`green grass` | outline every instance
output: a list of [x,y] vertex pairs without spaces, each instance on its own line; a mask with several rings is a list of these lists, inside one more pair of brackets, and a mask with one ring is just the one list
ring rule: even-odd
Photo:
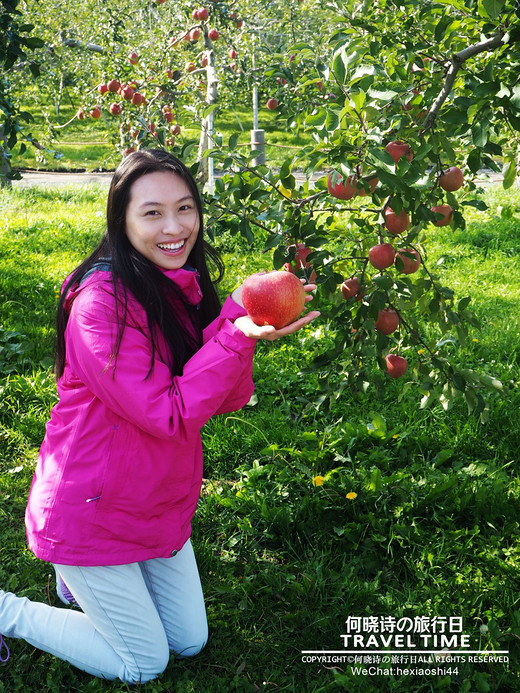
[[[210,639],[205,651],[193,660],[170,664],[162,678],[138,688],[149,693],[214,693],[270,691],[322,693],[341,690],[357,693],[448,691],[452,693],[510,692],[520,690],[518,655],[520,636],[520,541],[518,456],[520,275],[519,262],[520,194],[492,189],[487,193],[489,213],[471,212],[466,230],[437,229],[428,240],[430,262],[443,257],[442,280],[461,297],[470,293],[481,324],[457,359],[497,376],[504,382],[505,396],[492,399],[489,422],[482,426],[458,401],[448,413],[440,407],[420,411],[417,393],[411,391],[399,401],[400,383],[391,382],[378,400],[371,390],[356,396],[346,391],[326,410],[316,407],[317,373],[300,374],[310,366],[316,339],[327,340],[318,325],[281,343],[258,345],[255,367],[256,401],[235,415],[215,418],[203,429],[207,477],[194,524],[194,540],[208,607]],[[4,192],[0,201],[1,386],[0,437],[0,586],[35,599],[56,601],[48,566],[35,559],[25,546],[23,514],[37,452],[55,393],[50,367],[56,295],[65,276],[92,247],[102,231],[106,190],[95,186],[78,189],[16,189]],[[348,616],[461,616],[473,648],[488,647],[511,650],[511,666],[459,663],[458,673],[444,676],[355,676],[347,663],[319,665],[301,662],[301,650],[343,649],[342,634]],[[12,660],[1,670],[0,693],[25,690],[115,692],[131,690],[120,682],[106,683],[92,678],[22,642],[11,640]],[[244,248],[236,237],[219,238],[228,269],[222,292],[266,262],[259,249]],[[322,486],[313,485],[314,477],[324,477]],[[479,631],[482,624],[490,626],[487,636]],[[316,297],[323,311],[327,303]]]

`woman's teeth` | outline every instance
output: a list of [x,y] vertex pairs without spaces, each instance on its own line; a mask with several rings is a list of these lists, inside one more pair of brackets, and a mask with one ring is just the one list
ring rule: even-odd
[[164,250],[170,251],[174,251],[179,249],[182,248],[185,242],[184,240],[174,243],[163,243],[157,244],[157,247]]

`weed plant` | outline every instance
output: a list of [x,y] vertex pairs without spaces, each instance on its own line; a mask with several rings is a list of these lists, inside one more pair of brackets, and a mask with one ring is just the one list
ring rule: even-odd
[[[210,636],[206,649],[196,659],[171,663],[162,678],[136,688],[145,692],[214,693],[273,691],[319,693],[341,690],[357,693],[405,692],[510,693],[520,690],[518,659],[520,636],[520,540],[518,459],[520,395],[519,388],[520,194],[491,189],[486,194],[489,212],[474,212],[465,230],[438,229],[430,249],[430,262],[438,262],[445,284],[474,299],[473,308],[482,324],[456,358],[501,379],[505,394],[492,400],[488,424],[468,416],[464,404],[420,410],[418,393],[411,389],[400,399],[401,382],[389,382],[383,394],[342,392],[329,407],[320,406],[317,375],[311,365],[316,342],[328,339],[320,323],[278,344],[259,343],[255,367],[256,394],[250,404],[238,413],[213,419],[202,431],[206,462],[204,487],[194,525],[194,540],[207,602]],[[37,453],[56,392],[52,372],[55,306],[62,280],[97,242],[104,225],[105,188],[86,187],[77,189],[12,189],[0,197],[0,398],[0,586],[22,596],[58,604],[49,566],[37,560],[25,546],[23,515]],[[397,674],[392,656],[365,675],[356,674],[350,662],[303,663],[303,650],[344,650],[345,620],[350,616],[460,617],[473,649],[510,650],[510,665],[464,661],[445,665],[442,674]],[[122,683],[96,680],[20,641],[11,640],[12,660],[0,669],[0,693],[32,690],[113,693],[132,689]],[[266,265],[262,251],[225,234],[217,239],[228,268],[223,295],[248,274]],[[314,299],[323,313],[328,308],[325,299]]]

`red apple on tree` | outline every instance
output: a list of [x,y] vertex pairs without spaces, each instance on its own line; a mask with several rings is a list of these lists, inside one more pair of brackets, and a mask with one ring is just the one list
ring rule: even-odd
[[100,94],[103,94],[109,91],[108,85],[104,83],[99,85],[98,85],[97,89]]
[[460,168],[453,166],[443,171],[439,177],[439,184],[445,191],[452,192],[461,188],[464,182],[464,177]]
[[110,106],[109,110],[112,115],[120,115],[122,111],[122,106],[118,103],[112,103]]
[[332,182],[333,178],[333,173],[331,172],[327,179],[327,187],[330,194],[338,199],[349,200],[355,196],[356,192],[356,187],[351,184],[352,176],[349,176],[344,183],[341,175],[337,174],[335,183]]
[[279,101],[275,98],[272,97],[268,99],[266,105],[269,110],[274,110],[277,108]]
[[383,243],[370,248],[368,256],[370,264],[377,269],[381,270],[389,267],[394,263],[395,253],[394,247],[391,244]]
[[213,28],[208,31],[208,36],[212,41],[216,41],[218,39],[220,35],[217,29]]
[[83,109],[81,107],[77,112],[76,117],[80,120],[82,120],[86,118],[87,117]]
[[384,224],[386,229],[393,235],[397,235],[405,231],[410,226],[410,216],[403,208],[397,215],[388,205],[384,211]]
[[391,308],[386,308],[378,312],[378,317],[374,324],[377,330],[386,335],[393,333],[399,327],[399,317],[397,312]]
[[413,157],[413,152],[410,146],[406,142],[398,141],[390,141],[385,147],[385,151],[391,155],[396,165],[402,156],[406,156],[406,157],[410,162]]
[[95,119],[97,119],[100,117],[101,113],[99,107],[95,106],[90,112],[90,116]]
[[[289,262],[284,264],[284,270],[295,274],[298,269],[307,269],[312,267],[311,263],[306,260],[307,256],[312,252],[312,248],[308,248],[302,243],[298,243],[288,247],[288,250],[295,249],[295,259],[296,263],[295,266]],[[316,272],[312,271],[309,281],[313,282],[316,278]]]
[[189,33],[189,40],[194,41],[198,41],[200,38],[202,34],[201,29],[197,27],[192,29]]
[[107,84],[108,90],[115,93],[119,91],[121,85],[119,81],[115,79],[111,79]]
[[357,301],[361,299],[360,293],[361,291],[361,285],[359,279],[356,277],[350,277],[343,282],[340,288],[342,294],[344,299],[347,300],[354,297],[358,297]]
[[393,378],[398,378],[403,376],[407,371],[408,367],[408,363],[406,359],[396,354],[388,354],[385,359],[388,375]]
[[135,92],[133,88],[129,85],[123,85],[120,90],[120,93],[122,97],[126,100],[131,100]]
[[444,204],[431,207],[432,212],[437,215],[443,215],[437,218],[433,223],[435,226],[440,227],[448,225],[451,223],[453,212],[453,210],[451,206],[447,204]]
[[134,51],[133,51],[128,55],[128,59],[129,61],[132,65],[136,65],[139,59],[139,58],[138,54]]
[[233,60],[235,59],[237,54],[235,49],[234,48],[230,48],[228,52],[229,57],[232,61]]
[[205,8],[200,8],[198,11],[197,17],[196,17],[199,21],[203,21],[207,20],[209,16],[209,11]]
[[395,265],[399,272],[406,274],[411,274],[415,272],[420,268],[421,260],[419,253],[415,249],[409,248],[397,250],[395,257]]
[[245,309],[255,324],[260,325],[273,325],[276,329],[280,329],[296,320],[304,310],[306,293],[300,280],[292,273],[281,271],[272,272],[255,274],[248,277],[244,282],[242,288],[242,301]]

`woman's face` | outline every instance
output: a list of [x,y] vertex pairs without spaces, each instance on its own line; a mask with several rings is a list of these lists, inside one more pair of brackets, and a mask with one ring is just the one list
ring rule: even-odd
[[185,264],[195,243],[200,226],[200,221],[195,199],[185,181],[175,173],[168,171],[161,171],[147,174],[140,177],[131,185],[129,202],[127,206],[125,219],[127,236],[132,246],[148,259],[163,269],[179,269]]

